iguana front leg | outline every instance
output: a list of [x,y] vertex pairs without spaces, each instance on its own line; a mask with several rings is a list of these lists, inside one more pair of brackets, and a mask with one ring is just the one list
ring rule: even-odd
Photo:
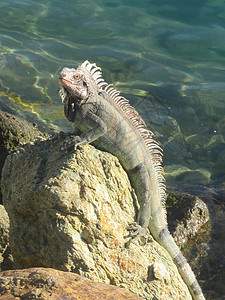
[[98,116],[92,112],[88,111],[84,114],[82,122],[86,124],[86,126],[91,129],[90,130],[81,134],[80,136],[76,136],[72,135],[65,141],[63,146],[62,149],[67,149],[72,147],[76,149],[77,147],[78,146],[84,144],[88,144],[94,141],[103,135],[107,132],[107,126],[105,122]]

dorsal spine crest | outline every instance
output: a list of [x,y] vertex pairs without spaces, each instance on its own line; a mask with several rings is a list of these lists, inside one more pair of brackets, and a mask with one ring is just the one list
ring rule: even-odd
[[87,59],[80,67],[88,71],[100,91],[104,91],[120,108],[135,127],[136,127],[146,146],[151,155],[154,166],[156,172],[156,176],[159,184],[160,196],[163,205],[165,202],[165,188],[166,188],[165,184],[164,173],[162,165],[162,150],[158,143],[152,138],[154,134],[145,127],[147,126],[133,106],[129,105],[129,100],[119,94],[121,93],[115,89],[112,85],[105,82],[102,76],[101,68],[97,67],[95,63],[90,63]]

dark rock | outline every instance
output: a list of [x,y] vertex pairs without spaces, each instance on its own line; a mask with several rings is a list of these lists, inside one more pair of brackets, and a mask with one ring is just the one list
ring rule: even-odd
[[[196,196],[198,195],[206,204],[208,208],[210,218],[208,222],[200,228],[198,234],[189,240],[182,250],[183,253],[190,264],[201,285],[207,300],[220,300],[225,299],[225,287],[224,283],[225,273],[225,242],[224,244],[225,236],[225,191],[223,185],[218,188],[210,187],[206,187],[202,185],[193,185],[185,184],[187,185],[170,186],[170,190],[183,194],[186,191]],[[169,221],[170,223],[170,216]]]
[[167,198],[166,207],[167,205],[168,224],[170,231],[172,234],[177,245],[180,246],[184,245],[188,240],[197,234],[199,230],[205,223],[209,221],[209,212],[207,206],[199,197],[191,195],[191,194],[175,192],[169,192]]
[[[0,112],[0,180],[1,178],[1,174],[4,163],[7,156],[10,151],[15,151],[24,144],[32,142],[38,138],[41,138],[45,136],[45,134],[43,134],[36,128],[35,124],[28,123],[28,122],[11,114],[1,111]],[[0,204],[2,203],[1,188],[0,190]]]
[[225,299],[225,287],[224,283],[225,273],[225,242],[224,244],[225,236],[225,191],[217,189],[207,188],[201,190],[201,197],[208,206],[210,215],[210,222],[203,226],[198,235],[184,250],[184,255],[188,256],[192,263],[192,267],[203,281],[202,285],[208,299],[215,300]]

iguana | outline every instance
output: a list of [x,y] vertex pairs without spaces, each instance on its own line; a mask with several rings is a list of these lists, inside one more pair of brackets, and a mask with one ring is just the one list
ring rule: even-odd
[[129,103],[129,101],[110,85],[106,83],[102,77],[101,68],[86,60],[77,69],[71,68],[65,68],[60,72],[58,81],[60,86],[59,93],[64,104],[64,112],[69,121],[74,122],[81,132],[80,136],[73,135],[67,143],[74,145],[75,149],[78,145],[90,143],[117,156],[124,168],[127,172],[140,204],[140,208],[138,214],[137,222],[130,225],[129,229],[130,233],[129,235],[130,239],[127,245],[140,237],[145,235],[148,227],[153,236],[168,252],[177,266],[182,277],[189,289],[194,299],[205,299],[193,272],[168,230],[165,206],[165,182],[163,174],[162,161],[162,150],[158,144],[153,138],[153,133],[146,128],[146,125],[138,113]]

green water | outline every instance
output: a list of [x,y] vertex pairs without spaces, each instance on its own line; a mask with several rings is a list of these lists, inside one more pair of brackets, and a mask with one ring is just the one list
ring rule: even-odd
[[63,108],[58,95],[57,75],[63,66],[76,66],[87,59],[102,67],[104,79],[111,83],[127,97],[140,113],[164,149],[164,164],[167,181],[178,184],[183,183],[224,186],[225,180],[225,81],[225,1],[213,0],[208,1],[148,0],[137,1],[131,0],[62,1],[58,0],[46,1],[30,1],[10,0],[0,2],[0,108],[17,114],[34,122],[42,121],[53,130],[71,130],[71,126],[63,116]]

